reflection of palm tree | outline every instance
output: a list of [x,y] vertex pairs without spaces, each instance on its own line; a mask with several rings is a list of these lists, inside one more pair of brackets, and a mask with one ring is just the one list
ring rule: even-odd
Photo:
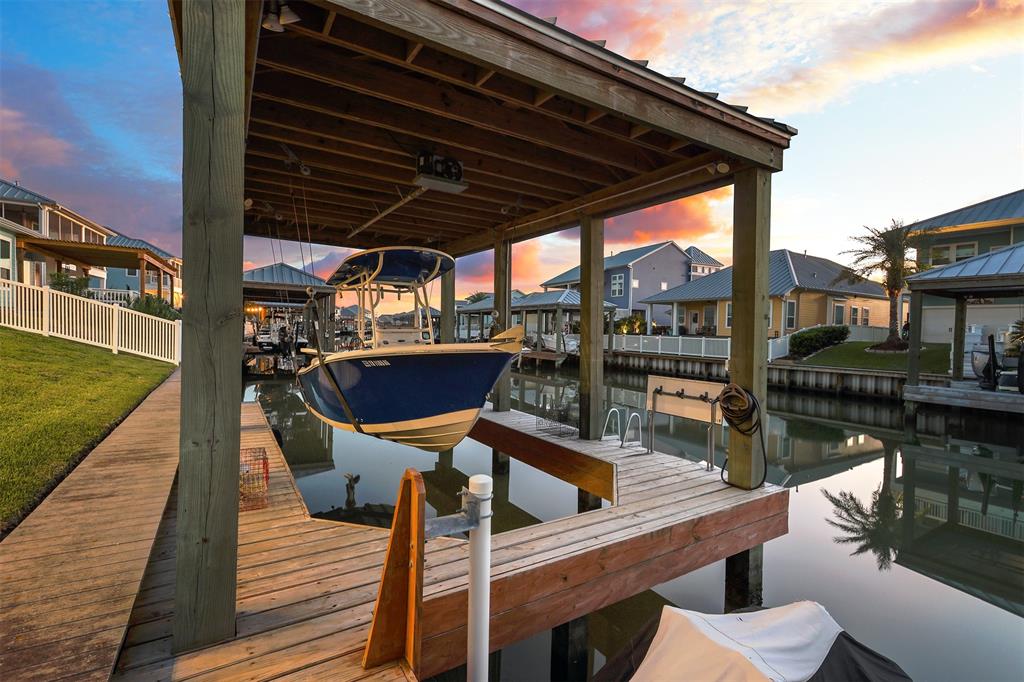
[[844,535],[834,537],[833,541],[840,544],[852,544],[857,546],[851,556],[872,552],[875,556],[879,570],[889,570],[900,546],[900,537],[897,531],[898,522],[901,516],[902,500],[884,492],[881,486],[872,493],[870,505],[866,506],[850,491],[841,491],[836,496],[826,490],[821,491],[834,507],[835,519],[827,519],[828,524],[843,531]]
[[837,543],[858,545],[852,555],[858,555],[870,551],[875,554],[879,570],[888,570],[895,558],[900,545],[900,537],[897,532],[897,526],[902,514],[902,499],[892,495],[892,477],[894,472],[897,444],[892,440],[882,438],[882,444],[884,449],[882,480],[878,488],[873,492],[870,505],[866,507],[852,492],[841,491],[836,496],[826,490],[822,492],[833,505],[836,519],[827,519],[829,524],[843,531],[845,535],[832,538]]

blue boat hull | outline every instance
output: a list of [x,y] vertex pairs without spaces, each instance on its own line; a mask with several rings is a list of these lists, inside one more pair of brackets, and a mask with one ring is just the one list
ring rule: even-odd
[[[462,440],[474,424],[490,390],[515,355],[486,347],[471,349],[464,345],[457,351],[447,351],[437,347],[402,353],[355,352],[334,354],[300,372],[298,379],[304,400],[311,411],[323,420],[339,428],[360,432],[432,451],[448,450]],[[353,425],[338,395],[339,389],[357,424]],[[336,390],[327,374],[328,370],[337,384]]]

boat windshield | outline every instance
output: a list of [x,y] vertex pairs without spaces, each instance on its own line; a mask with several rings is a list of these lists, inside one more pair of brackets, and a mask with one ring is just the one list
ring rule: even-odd
[[[345,260],[328,280],[344,298],[346,292],[354,292],[356,299],[355,334],[348,343],[351,348],[371,347],[375,348],[400,344],[434,344],[434,320],[441,314],[430,306],[427,284],[453,269],[455,260],[449,255],[436,250],[392,247],[369,250],[354,254]],[[398,313],[384,313],[379,309],[383,301],[392,297],[396,300],[412,300],[412,310]]]

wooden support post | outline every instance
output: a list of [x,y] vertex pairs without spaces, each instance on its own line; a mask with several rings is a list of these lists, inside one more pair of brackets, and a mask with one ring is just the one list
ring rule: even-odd
[[440,343],[453,343],[455,339],[456,328],[455,293],[455,272],[454,268],[441,276],[440,327]]
[[225,0],[196,0],[183,3],[182,68],[183,92],[183,260],[189,264],[184,273],[183,347],[181,393],[173,650],[180,652],[235,636],[240,426],[242,390],[240,367],[242,359],[242,240],[243,218],[244,4]]
[[952,371],[952,380],[961,381],[964,377],[963,371],[964,365],[966,322],[966,299],[962,295],[955,298],[954,309],[954,318],[951,367]]
[[[494,308],[497,314],[497,318],[492,324],[492,329],[506,330],[510,327],[511,315],[511,242],[507,240],[497,239],[494,246]],[[494,387],[492,404],[495,411],[509,411],[511,407],[511,377],[510,370],[506,369],[499,378]]]
[[670,335],[675,336],[679,336],[678,309],[678,302],[671,302],[671,310]]
[[551,679],[566,682],[585,682],[588,678],[588,616],[582,616],[551,629]]
[[389,542],[370,629],[362,662],[363,668],[370,668],[402,658],[418,678],[421,656],[422,631],[421,627],[424,556],[425,488],[421,474],[412,468],[406,470],[399,487]]
[[[729,380],[754,394],[764,408],[767,404],[767,381],[766,354],[769,310],[768,288],[771,176],[770,172],[760,167],[740,171],[735,175],[732,287],[733,314],[729,364]],[[746,436],[731,428],[728,451],[728,479],[730,483],[748,489],[753,488],[763,477],[763,463],[758,436]],[[762,414],[762,426],[767,427],[767,414]]]
[[164,272],[158,268],[156,272],[157,276],[157,294],[158,298],[163,299],[164,297],[163,283],[164,281]]
[[959,488],[959,466],[949,466],[947,473],[947,518],[946,523],[950,526],[958,526],[960,521],[959,512],[959,503],[960,499]]
[[555,319],[554,323],[555,329],[555,352],[564,352],[565,348],[564,337],[564,318],[562,309],[560,306],[555,309]]
[[614,347],[614,339],[615,313],[614,310],[607,314],[607,343],[606,347],[608,351],[612,351]]
[[581,305],[580,334],[579,406],[580,414],[579,435],[581,439],[597,440],[601,437],[603,406],[602,401],[603,389],[603,353],[602,342],[604,287],[603,256],[604,246],[604,224],[602,219],[584,215],[580,222],[580,259],[581,265],[580,288]]
[[906,385],[915,386],[919,385],[921,339],[922,335],[923,292],[917,291],[911,293],[910,326],[910,333],[908,353],[908,365]]
[[725,588],[724,611],[728,613],[734,610],[754,606],[761,606],[763,598],[763,545],[758,545],[752,548],[726,558],[725,573]]
[[146,282],[147,276],[146,263],[145,259],[141,258],[139,260],[139,269],[138,273],[139,279],[139,294],[140,298],[144,298],[146,291]]

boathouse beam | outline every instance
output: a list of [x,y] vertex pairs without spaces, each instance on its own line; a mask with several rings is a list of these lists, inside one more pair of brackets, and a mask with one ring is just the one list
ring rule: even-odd
[[[492,322],[492,330],[501,331],[507,330],[510,326],[511,318],[511,244],[509,240],[499,238],[494,241],[494,304],[495,318]],[[511,376],[510,369],[506,369],[499,378],[494,387],[492,403],[495,411],[509,411],[511,407]]]
[[580,331],[579,410],[580,414],[579,435],[581,439],[595,440],[601,437],[603,406],[602,402],[604,353],[602,347],[604,287],[603,253],[604,249],[604,219],[586,215],[580,219],[580,296],[581,300],[580,321]]
[[906,386],[919,386],[920,376],[920,356],[923,320],[923,301],[924,293],[920,291],[911,291],[910,320],[910,333],[908,355],[908,366]]
[[961,295],[954,299],[954,318],[952,348],[952,359],[951,364],[953,381],[962,381],[964,377],[964,371],[963,362],[965,350],[966,318],[966,298]]
[[[769,307],[768,292],[771,174],[767,169],[753,168],[738,172],[735,177],[733,241],[732,295],[734,309],[729,374],[731,381],[753,394],[763,407],[767,405],[767,365],[764,350],[767,345]],[[728,450],[728,482],[750,490],[761,480],[764,468],[759,439],[731,429]]]
[[451,343],[455,342],[456,324],[455,293],[455,273],[454,268],[442,275],[441,279],[440,322],[440,330],[439,334],[441,343]]
[[174,651],[186,651],[235,636],[238,514],[238,487],[242,384],[239,369],[242,359],[242,278],[243,182],[245,85],[244,80],[245,6],[229,0],[197,0],[182,4],[183,156],[183,257],[185,261],[182,339],[180,430],[173,641]]

